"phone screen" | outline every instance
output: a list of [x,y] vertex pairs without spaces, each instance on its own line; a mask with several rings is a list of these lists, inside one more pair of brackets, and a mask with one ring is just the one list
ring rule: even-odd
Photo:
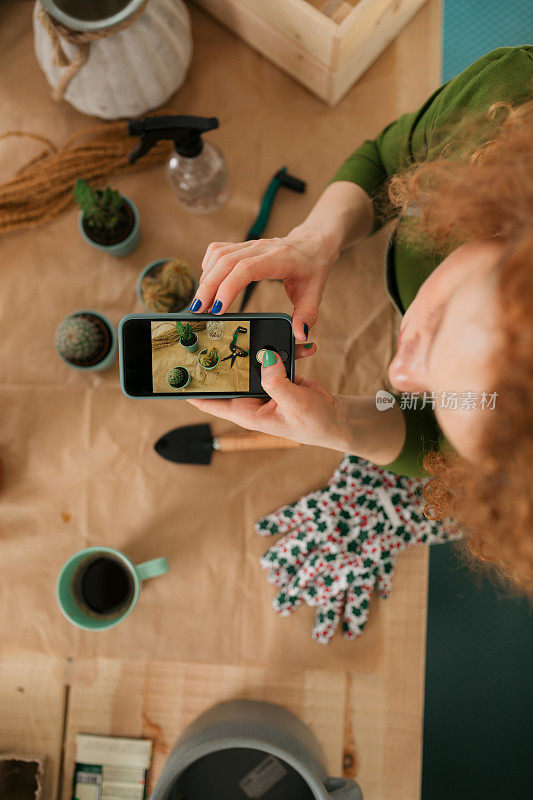
[[[194,343],[188,348],[182,344],[183,339],[176,327],[176,321],[151,321],[152,386],[154,394],[202,392],[207,393],[240,393],[250,391],[250,329],[253,322],[249,320],[214,320],[188,323],[192,326],[191,339]],[[189,379],[180,370],[187,370]]]
[[119,343],[122,390],[130,397],[204,396],[208,397],[249,396],[262,397],[266,396],[261,384],[262,353],[266,348],[277,352],[283,363],[288,377],[292,380],[294,376],[294,341],[290,318],[283,314],[249,314],[245,315],[225,314],[219,318],[209,314],[130,315],[122,320],[119,327]]

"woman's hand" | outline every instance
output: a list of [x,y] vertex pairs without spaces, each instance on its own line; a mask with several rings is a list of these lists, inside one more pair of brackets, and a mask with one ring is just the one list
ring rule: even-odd
[[[312,445],[325,447],[353,454],[378,464],[389,464],[399,455],[405,440],[405,422],[398,403],[383,412],[377,409],[375,397],[365,397],[334,395],[313,379],[295,377],[294,384],[287,378],[285,368],[278,355],[271,352],[270,365],[262,365],[261,384],[270,398],[266,401],[259,398],[209,399],[197,399],[188,398],[188,402],[205,412],[230,421],[242,427]],[[317,347],[314,343],[296,345],[296,359],[314,355]]]
[[254,240],[241,243],[215,242],[210,244],[204,257],[200,284],[190,310],[207,312],[211,307],[213,312],[219,314],[225,312],[239,293],[251,282],[266,278],[282,280],[289,298],[294,306],[293,329],[296,339],[303,341],[307,340],[309,330],[315,323],[329,269],[339,255],[332,245],[328,245],[323,236],[309,231],[301,232],[296,229],[284,238]]
[[211,312],[218,314],[227,310],[237,295],[248,283],[262,279],[281,279],[293,306],[293,332],[297,341],[304,341],[315,322],[329,270],[338,258],[342,249],[364,238],[372,228],[374,216],[372,201],[366,192],[356,184],[348,181],[335,181],[326,188],[304,222],[283,238],[254,240],[241,243],[214,242],[208,248],[201,267],[203,271],[197,293],[190,307],[191,312]]
[[[332,394],[317,382],[307,378],[297,378],[294,384],[287,378],[285,368],[279,356],[271,351],[267,351],[272,361],[271,365],[262,367],[261,383],[270,398],[267,402],[259,398],[211,399],[187,400],[193,405],[206,412],[228,420],[246,428],[294,440],[302,443],[327,447],[343,451],[346,445],[343,421],[343,406],[338,397]],[[309,356],[315,352],[315,345],[309,348]],[[297,349],[305,347],[298,344]],[[296,354],[303,356],[303,352]]]

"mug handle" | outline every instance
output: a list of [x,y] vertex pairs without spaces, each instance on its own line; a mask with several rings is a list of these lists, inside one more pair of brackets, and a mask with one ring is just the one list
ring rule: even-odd
[[340,778],[329,778],[326,784],[326,788],[328,792],[328,797],[332,800],[364,800],[359,785],[354,781],[350,779]]
[[140,581],[143,581],[147,579],[156,577],[165,573],[169,570],[169,564],[166,557],[162,557],[153,559],[135,566],[135,570]]

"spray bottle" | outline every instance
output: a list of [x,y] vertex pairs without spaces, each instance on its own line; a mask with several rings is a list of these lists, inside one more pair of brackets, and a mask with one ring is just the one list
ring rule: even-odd
[[133,163],[148,152],[159,140],[173,140],[175,149],[167,165],[167,176],[181,203],[192,213],[208,213],[217,209],[226,202],[230,194],[227,165],[224,156],[213,144],[202,140],[202,134],[219,126],[218,119],[179,115],[171,116],[156,116],[130,121],[128,125],[128,134],[139,137],[139,144],[129,155],[129,162]]

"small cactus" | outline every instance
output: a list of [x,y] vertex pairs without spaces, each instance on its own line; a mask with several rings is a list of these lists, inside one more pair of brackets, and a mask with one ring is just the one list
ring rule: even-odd
[[141,283],[141,293],[143,301],[148,308],[154,312],[165,313],[176,312],[182,310],[192,298],[195,286],[193,277],[188,267],[184,262],[177,260],[170,260],[165,262],[160,266],[150,271],[143,279]]
[[167,380],[170,385],[174,388],[180,388],[186,384],[188,378],[188,374],[186,369],[182,367],[173,367],[167,374]]
[[99,189],[95,190],[83,179],[78,179],[74,187],[74,196],[84,213],[84,220],[89,228],[113,234],[124,221],[124,201],[119,192],[108,187],[103,190]]
[[199,360],[202,366],[210,368],[215,366],[219,359],[219,352],[216,347],[212,347],[202,351],[199,356]]
[[73,314],[63,319],[56,330],[55,339],[55,346],[60,355],[66,360],[76,365],[85,366],[91,366],[100,362],[108,352],[110,344],[110,335],[106,325],[101,319],[92,314],[83,313],[79,314]]
[[185,345],[192,345],[195,341],[195,335],[191,324],[187,323],[184,325],[179,319],[176,323],[176,328],[179,334],[181,343]]

